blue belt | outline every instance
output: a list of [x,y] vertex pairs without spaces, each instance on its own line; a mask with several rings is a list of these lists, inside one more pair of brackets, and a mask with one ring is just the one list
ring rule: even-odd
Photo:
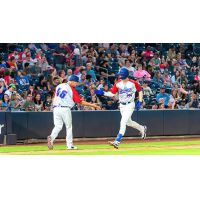
[[122,103],[121,101],[120,104],[125,105],[129,104],[130,103],[132,102]]
[[69,108],[68,106],[54,106],[54,108],[58,107],[62,107]]

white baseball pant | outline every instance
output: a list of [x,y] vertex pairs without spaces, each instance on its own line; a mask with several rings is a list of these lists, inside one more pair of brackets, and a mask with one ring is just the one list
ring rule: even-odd
[[126,125],[129,126],[130,126],[140,131],[141,132],[145,131],[144,130],[144,126],[139,125],[137,122],[131,120],[131,117],[135,107],[135,103],[133,102],[130,103],[126,105],[124,105],[120,104],[120,111],[122,116],[120,124],[120,129],[119,133],[123,135],[121,136],[124,136],[126,129]]
[[62,130],[63,124],[64,123],[66,127],[66,138],[67,146],[72,146],[73,144],[72,124],[72,122],[71,109],[69,108],[57,107],[55,108],[53,113],[54,117],[54,126],[55,126],[53,130],[52,129],[51,137],[53,141],[54,141],[56,137],[57,137],[59,132]]

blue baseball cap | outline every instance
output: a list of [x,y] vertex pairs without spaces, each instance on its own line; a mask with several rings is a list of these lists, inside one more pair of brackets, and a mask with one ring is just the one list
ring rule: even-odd
[[79,80],[79,78],[75,75],[71,75],[70,79],[69,80],[69,81],[73,81],[78,82]]
[[3,64],[0,64],[0,68],[1,67],[7,68],[5,64],[1,63]]
[[15,48],[14,51],[21,51],[17,48]]

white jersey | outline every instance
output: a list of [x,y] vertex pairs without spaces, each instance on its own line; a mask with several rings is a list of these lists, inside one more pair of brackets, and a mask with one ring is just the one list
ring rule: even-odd
[[82,101],[81,97],[80,97],[75,89],[66,83],[62,83],[57,86],[53,97],[54,98],[54,102],[53,105],[56,106],[64,106],[72,108],[73,107],[75,103],[80,103]]
[[135,96],[135,92],[138,91],[138,92],[141,91],[141,87],[137,82],[130,79],[129,80],[125,85],[124,85],[122,81],[122,80],[117,81],[114,86],[110,89],[111,93],[115,94],[118,93],[119,93],[119,99],[120,103],[123,103],[134,102]]

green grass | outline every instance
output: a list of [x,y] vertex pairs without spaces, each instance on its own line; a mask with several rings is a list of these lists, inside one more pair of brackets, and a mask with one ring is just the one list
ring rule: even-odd
[[159,150],[152,149],[148,149],[150,150],[137,150],[119,151],[109,151],[91,152],[71,152],[57,153],[33,154],[25,154],[28,155],[200,155],[200,149],[157,149]]
[[[180,141],[178,142],[162,142],[142,143],[136,143],[120,144],[120,149],[122,148],[141,147],[153,147],[172,146],[191,145],[200,144],[200,141]],[[103,152],[105,151],[99,152],[87,152],[73,153],[69,151],[69,153],[65,153],[65,154],[70,155],[98,155],[108,155],[112,154],[113,155],[117,153],[117,155],[135,155],[136,152],[138,154],[136,155],[141,155],[140,153],[145,156],[146,154],[143,154],[144,152],[144,151],[148,153],[148,152],[151,154],[147,154],[148,155],[155,155],[153,154],[152,154],[155,150],[136,150],[132,150],[124,152],[126,151],[114,152]],[[49,150],[47,146],[17,146],[13,147],[0,147],[0,153],[19,152],[38,151],[47,151]],[[80,149],[103,149],[114,148],[106,144],[102,144],[104,145],[75,145]],[[64,150],[66,149],[66,145],[54,145],[54,150]],[[169,151],[167,150],[157,150],[155,151],[159,152],[163,152],[162,153]],[[55,154],[51,150],[49,154]],[[62,153],[58,154],[62,156]],[[175,151],[178,152],[178,150]],[[170,149],[169,152],[171,151]]]

